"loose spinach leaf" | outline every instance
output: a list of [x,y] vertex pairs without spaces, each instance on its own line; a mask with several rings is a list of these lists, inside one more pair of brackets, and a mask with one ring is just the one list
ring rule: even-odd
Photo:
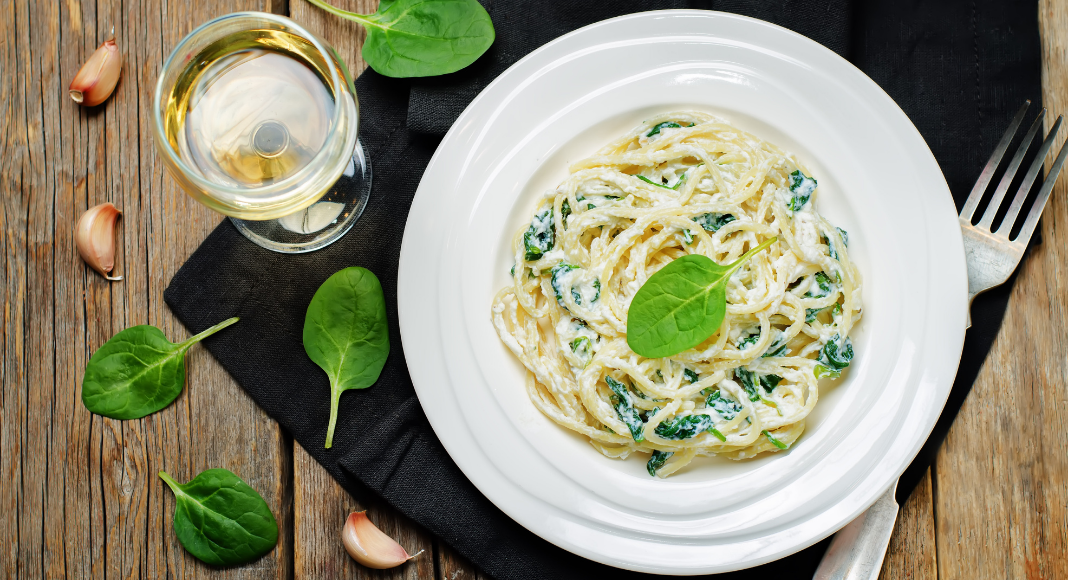
[[307,311],[303,331],[303,343],[308,356],[325,371],[330,380],[331,390],[330,416],[324,446],[330,449],[336,424],[340,396],[345,390],[367,388],[376,382],[383,368],[390,350],[385,302],[381,284],[374,274],[362,267],[350,267],[335,273],[322,284],[313,297]]
[[780,450],[785,450],[788,446],[780,441],[770,434],[767,430],[763,430],[762,432],[768,440]]
[[636,294],[628,311],[627,340],[631,349],[639,355],[650,358],[671,356],[696,346],[713,334],[721,326],[726,310],[726,286],[731,274],[753,255],[774,243],[778,238],[771,238],[749,251],[732,264],[720,265],[703,255],[695,254],[684,256],[673,261],[649,278]]
[[843,339],[839,334],[835,334],[825,344],[817,356],[817,364],[814,369],[814,374],[817,379],[826,377],[833,378],[839,378],[842,370],[848,367],[854,355],[851,339],[847,337]]
[[673,452],[667,452],[658,450],[654,450],[651,457],[647,463],[647,470],[650,476],[655,476],[657,471],[660,469],[673,454]]
[[383,0],[375,14],[363,15],[339,9],[321,0],[308,0],[313,4],[326,11],[362,25],[367,33],[362,52],[364,60],[380,74],[391,77],[421,77],[441,75],[457,71],[471,64],[491,46],[495,37],[492,21],[483,7],[475,0]]
[[730,214],[712,213],[703,213],[691,219],[707,231],[716,232],[725,225],[731,222],[736,221],[736,217]]
[[839,227],[835,227],[840,236],[842,240],[844,245],[848,248],[849,238],[847,231]]
[[714,428],[714,421],[710,416],[702,414],[694,414],[675,418],[663,421],[654,430],[655,434],[665,439],[680,440],[694,437],[696,434],[706,431],[711,432]]
[[599,278],[595,278],[592,284],[593,288],[595,289],[595,293],[592,299],[591,298],[591,303],[597,302],[599,300],[601,289],[601,284]]
[[662,122],[654,126],[645,136],[650,137],[656,135],[660,133],[662,128],[679,128],[682,126],[678,123],[673,121],[665,121],[667,122]]
[[774,390],[783,379],[781,376],[769,374],[767,375],[761,375],[759,379],[760,384],[769,395]]
[[633,405],[629,390],[626,386],[609,376],[605,376],[605,381],[613,392],[612,403],[617,413],[618,418],[628,427],[634,441],[639,442],[644,441],[644,435],[643,433],[644,425]]
[[565,199],[561,205],[561,215],[563,222],[563,226],[566,231],[567,228],[567,217],[572,214],[572,210],[569,203],[569,200]]
[[693,384],[699,381],[699,375],[694,371],[690,369],[684,369],[684,376],[689,383]]
[[806,176],[799,170],[796,170],[790,174],[790,190],[792,194],[787,206],[792,213],[801,210],[809,201],[813,192],[817,186],[817,181],[813,178]]
[[721,391],[717,390],[709,395],[706,400],[706,406],[711,408],[727,421],[734,419],[743,408],[740,403],[722,395]]
[[197,477],[185,484],[178,483],[165,472],[159,472],[159,477],[165,481],[175,495],[174,530],[182,546],[195,557],[209,564],[220,566],[231,566],[249,562],[266,554],[276,545],[278,536],[277,523],[269,507],[260,495],[233,473],[224,469],[210,469],[200,473]]
[[535,215],[530,226],[523,237],[526,261],[536,261],[553,248],[555,235],[553,210],[549,208]]
[[158,328],[147,325],[134,326],[119,332],[96,351],[87,365],[82,385],[82,402],[90,412],[112,418],[125,420],[141,418],[165,408],[178,397],[184,387],[186,374],[184,359],[186,353],[192,345],[237,322],[239,318],[235,317],[221,322],[181,343],[171,343]]
[[687,245],[691,245],[693,243],[694,239],[692,232],[689,229],[683,230],[683,236],[684,240]]

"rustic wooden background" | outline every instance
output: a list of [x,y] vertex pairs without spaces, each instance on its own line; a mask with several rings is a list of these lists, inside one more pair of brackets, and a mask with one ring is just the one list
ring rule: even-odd
[[[26,578],[364,578],[473,580],[481,575],[442,543],[374,499],[350,497],[248,397],[204,350],[194,346],[188,358],[188,386],[173,406],[139,421],[116,421],[89,414],[80,402],[80,384],[87,357],[117,331],[133,324],[154,324],[175,340],[188,334],[162,302],[162,292],[173,274],[221,218],[181,193],[155,156],[150,125],[152,94],[162,61],[180,38],[205,20],[240,9],[287,13],[334,45],[356,75],[365,67],[358,54],[363,36],[358,26],[329,16],[301,0],[215,0],[208,2],[133,0],[5,0],[0,3],[0,170],[3,319],[0,355],[0,576]],[[1043,221],[1044,242],[1024,265],[998,340],[933,469],[903,509],[881,578],[965,579],[994,578],[1068,578],[1068,337],[1068,175],[1063,175]],[[210,569],[184,552],[172,532],[173,497],[156,474],[162,469],[183,481],[210,467],[227,467],[261,492],[283,527],[277,549],[249,566],[225,570]],[[108,201],[123,209],[116,269],[126,280],[111,284],[83,264],[72,245],[74,220],[88,207]],[[347,557],[337,537],[346,513],[367,508],[372,518],[411,552],[426,550],[425,555],[397,570],[366,570]],[[1044,100],[1052,115],[1068,110],[1068,0],[1040,0]],[[80,109],[67,96],[68,81],[113,27],[126,62],[115,96],[95,109]],[[372,13],[378,0],[347,0],[341,7]]]

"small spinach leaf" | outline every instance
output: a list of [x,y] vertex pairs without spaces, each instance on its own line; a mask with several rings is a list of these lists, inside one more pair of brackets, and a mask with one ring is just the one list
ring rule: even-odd
[[699,381],[699,375],[694,371],[690,369],[684,369],[684,376],[689,383],[693,384]]
[[662,128],[679,128],[682,126],[678,123],[673,121],[665,121],[667,122],[662,122],[654,126],[646,135],[647,137],[651,137],[660,133]]
[[813,178],[806,176],[799,170],[796,170],[790,174],[790,185],[791,197],[786,207],[792,212],[800,211],[809,201],[817,186],[817,181]]
[[741,338],[737,343],[736,348],[741,351],[747,349],[758,342],[761,334],[759,327],[758,327],[755,333],[749,334]]
[[817,379],[826,377],[833,378],[839,378],[842,370],[848,367],[854,356],[853,346],[850,338],[846,337],[843,339],[839,334],[835,334],[825,344],[817,356],[817,364],[814,369],[814,374]]
[[682,233],[684,240],[687,245],[692,245],[694,238],[692,232],[686,228]]
[[691,219],[707,231],[716,232],[725,225],[731,222],[736,221],[736,217],[730,214],[712,213],[703,213]]
[[375,14],[365,15],[339,9],[321,0],[308,0],[313,4],[326,11],[362,25],[367,33],[362,52],[364,60],[381,75],[398,78],[435,76],[455,72],[471,64],[491,46],[495,37],[492,21],[483,7],[475,0],[383,0]]
[[530,226],[523,236],[526,261],[536,261],[553,248],[555,235],[554,224],[554,216],[551,207],[535,215]]
[[706,406],[711,408],[727,421],[734,419],[743,408],[740,403],[722,395],[721,391],[717,390],[709,395],[706,400]]
[[239,318],[233,317],[213,326],[181,343],[171,343],[158,328],[147,325],[134,326],[119,332],[96,351],[87,365],[82,385],[82,402],[90,412],[112,418],[125,420],[141,418],[165,408],[178,397],[184,387],[186,374],[184,356],[192,345],[237,322]]
[[830,279],[824,272],[821,271],[816,273],[814,281],[816,285],[816,289],[811,289],[803,296],[806,298],[822,298],[828,296],[831,292],[833,288],[833,283]]
[[657,471],[660,469],[673,454],[673,452],[667,452],[658,450],[654,450],[651,457],[647,463],[647,470],[650,476],[655,476]]
[[781,376],[769,374],[767,375],[761,375],[759,381],[761,385],[769,395],[774,390],[783,379]]
[[709,415],[701,414],[694,414],[675,418],[663,421],[654,430],[655,434],[665,439],[678,440],[690,438],[702,432],[714,429],[714,421]]
[[[567,273],[578,269],[578,266],[564,263],[555,266],[550,270],[551,274],[551,278],[550,282],[559,305],[566,308],[563,299],[564,286],[565,282],[564,277]],[[581,294],[572,286],[570,289],[572,297],[576,304],[581,304]]]
[[787,350],[787,341],[785,332],[779,330],[776,337],[765,353],[760,356],[763,358],[776,357],[783,356]]
[[229,566],[247,563],[268,553],[277,544],[278,532],[277,523],[269,507],[260,495],[237,476],[226,469],[208,469],[184,485],[179,483],[163,471],[159,475],[175,494],[174,531],[180,543],[190,554],[204,562],[218,566]]
[[659,358],[674,355],[696,346],[713,334],[721,326],[726,310],[726,285],[732,273],[739,268],[753,255],[774,243],[778,238],[770,238],[745,254],[732,264],[720,265],[704,255],[692,254],[676,259],[650,277],[635,295],[628,312],[627,341],[633,352],[648,358]]
[[630,431],[634,441],[639,442],[644,441],[644,425],[633,405],[629,390],[626,386],[609,376],[605,376],[605,381],[613,392],[612,403],[617,413],[618,418],[627,426]]
[[592,356],[592,344],[588,337],[582,336],[571,341],[570,348],[583,363],[583,367],[587,366]]
[[760,399],[760,395],[756,389],[758,378],[757,380],[756,374],[743,367],[739,367],[735,369],[735,376],[741,384],[747,395],[750,401],[754,402]]
[[843,242],[844,246],[848,248],[849,241],[849,237],[847,231],[839,227],[835,227],[840,236]]
[[303,343],[308,356],[327,373],[331,388],[329,421],[324,446],[330,449],[336,424],[340,396],[345,390],[366,388],[375,383],[380,375],[390,350],[385,300],[381,284],[374,274],[362,267],[350,267],[333,274],[317,290],[308,307],[303,330]]

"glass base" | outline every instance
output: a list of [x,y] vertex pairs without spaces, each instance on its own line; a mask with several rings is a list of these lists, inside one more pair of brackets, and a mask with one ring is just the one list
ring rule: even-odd
[[361,143],[358,140],[350,163],[334,186],[319,200],[304,210],[274,220],[246,220],[230,217],[231,221],[243,235],[261,247],[281,253],[301,253],[313,251],[327,246],[342,237],[360,217],[368,201],[371,188],[372,176],[370,162]]

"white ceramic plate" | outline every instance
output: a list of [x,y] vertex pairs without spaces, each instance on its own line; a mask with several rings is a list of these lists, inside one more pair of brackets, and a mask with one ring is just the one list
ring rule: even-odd
[[[783,557],[827,537],[869,506],[903,471],[930,432],[949,393],[962,349],[966,310],[965,259],[955,211],[945,180],[923,139],[897,105],[868,77],[831,51],[793,32],[758,20],[706,11],[666,11],[630,15],[589,26],[549,43],[508,69],[468,107],[438,148],[420,184],[406,225],[400,262],[398,304],[404,352],[422,406],[448,452],[471,481],[504,512],[546,540],[588,558],[622,568],[670,574],[714,573],[746,568]],[[568,166],[655,113],[692,108],[715,113],[797,155],[819,180],[818,211],[850,233],[851,254],[863,274],[864,317],[853,337],[857,357],[842,381],[826,382],[804,435],[790,450],[743,462],[703,458],[666,480],[648,476],[642,457],[619,462],[600,455],[584,440],[545,418],[526,398],[523,369],[499,340],[490,321],[491,298],[509,282],[512,235],[530,217],[538,195],[564,179]]]

